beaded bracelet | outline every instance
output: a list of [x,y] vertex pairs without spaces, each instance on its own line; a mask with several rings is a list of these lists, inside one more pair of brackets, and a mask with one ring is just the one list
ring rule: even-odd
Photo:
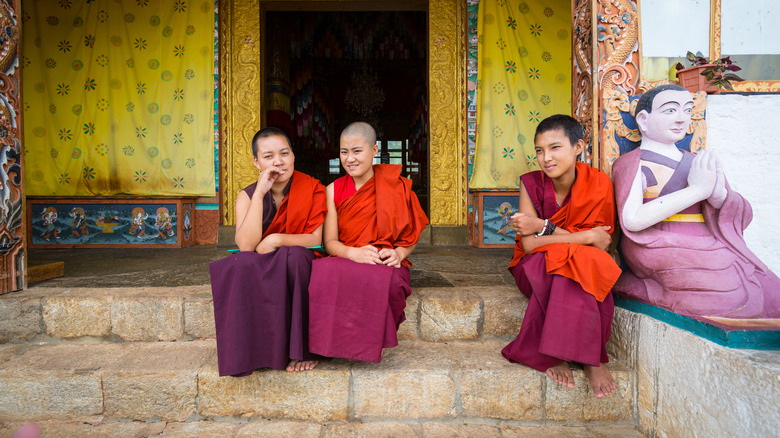
[[543,229],[540,233],[535,234],[535,237],[550,235],[554,233],[556,229],[556,226],[554,222],[550,221],[546,218],[545,221]]

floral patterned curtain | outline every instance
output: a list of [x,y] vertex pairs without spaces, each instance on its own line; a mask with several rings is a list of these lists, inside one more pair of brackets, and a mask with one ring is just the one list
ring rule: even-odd
[[213,108],[214,84],[214,0],[146,0],[122,1],[26,0],[23,5],[23,76],[26,194],[43,196],[144,195],[170,196],[193,195],[213,196],[215,191]]
[[516,0],[482,0],[479,4],[478,35],[478,92],[475,158],[470,187],[478,189],[514,189],[519,187],[519,176],[536,168],[533,137],[537,123],[546,117],[558,113],[571,114],[571,6],[569,1],[555,0],[521,2]]

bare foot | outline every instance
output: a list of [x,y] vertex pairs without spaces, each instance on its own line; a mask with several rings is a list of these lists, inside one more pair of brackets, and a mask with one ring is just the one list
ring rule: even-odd
[[318,365],[319,361],[302,361],[291,359],[286,368],[286,371],[291,372],[312,370]]
[[611,395],[616,390],[616,384],[614,379],[606,365],[602,363],[597,367],[587,365],[583,365],[585,374],[588,378],[590,382],[590,385],[596,397],[600,398]]
[[573,374],[569,366],[568,362],[564,361],[559,364],[549,368],[546,372],[549,377],[558,383],[571,389],[575,388],[575,384]]

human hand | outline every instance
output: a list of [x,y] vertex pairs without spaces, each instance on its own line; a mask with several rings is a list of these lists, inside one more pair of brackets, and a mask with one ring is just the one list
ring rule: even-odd
[[699,195],[699,200],[708,199],[713,193],[717,180],[717,169],[716,167],[717,159],[713,159],[713,153],[702,149],[693,160],[688,177],[688,183],[689,187],[695,190]]
[[540,233],[544,226],[544,219],[537,218],[521,213],[516,213],[510,217],[509,225],[521,236],[526,236]]
[[708,201],[714,208],[720,209],[727,196],[726,179],[722,163],[712,151],[710,153],[715,164],[716,172],[716,181],[714,189],[711,195],[708,199]]
[[260,190],[260,195],[265,195],[271,188],[273,184],[280,174],[280,172],[278,168],[274,166],[270,166],[259,173],[258,177],[256,190]]
[[379,255],[379,250],[375,247],[371,245],[367,245],[362,247],[350,248],[347,258],[354,261],[359,263],[370,264],[382,264],[382,261]]
[[380,250],[378,254],[383,264],[394,267],[399,268],[403,259],[402,259],[395,249],[391,248],[385,248]]
[[262,239],[255,249],[255,253],[264,254],[272,252],[276,250],[282,246],[280,237],[278,233],[269,234],[269,235]]
[[612,236],[607,232],[612,228],[609,226],[598,226],[586,231],[590,234],[590,246],[593,246],[606,252],[611,243]]

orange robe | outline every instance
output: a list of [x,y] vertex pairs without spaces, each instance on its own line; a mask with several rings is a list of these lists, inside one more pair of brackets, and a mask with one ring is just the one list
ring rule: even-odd
[[[329,257],[314,261],[309,289],[310,301],[310,350],[320,355],[379,363],[383,349],[397,346],[397,329],[404,320],[405,299],[411,292],[410,286],[409,261],[404,259],[401,268],[379,265],[362,264],[338,257]],[[411,181],[400,176],[400,165],[374,165],[374,176],[353,194],[348,187],[352,177],[346,176],[334,184],[334,199],[338,215],[339,240],[347,246],[360,247],[371,244],[379,248],[407,247],[415,244],[428,221],[411,187]]]
[[[616,214],[613,188],[610,179],[602,172],[583,163],[576,163],[577,176],[570,192],[569,201],[549,218],[558,227],[573,233],[605,225],[610,226],[609,234],[614,234]],[[554,243],[536,247],[531,253],[544,252],[547,273],[560,275],[571,279],[580,284],[585,291],[593,295],[598,301],[602,302],[621,274],[621,270],[609,254],[595,247],[573,243]],[[515,250],[509,268],[513,268],[525,254],[519,235],[517,236]]]
[[[594,366],[608,362],[606,343],[610,336],[614,306],[610,290],[620,274],[620,269],[609,254],[594,247],[568,243],[554,243],[541,246],[526,255],[519,237],[510,269],[521,292],[530,298],[518,337],[501,351],[504,357],[542,371],[563,361],[572,361]],[[562,207],[557,207],[552,181],[539,170],[522,176],[524,186],[540,217],[551,220],[559,227],[571,232],[575,232],[603,225],[611,226],[610,233],[614,232],[615,212],[612,184],[606,174],[581,163],[576,163],[576,179]]]
[[[273,221],[263,233],[262,238],[274,233],[293,234],[307,234],[312,232],[323,223],[327,210],[325,189],[319,180],[299,171],[294,171],[289,194],[284,199],[278,209]],[[292,198],[293,202],[287,202]]]

